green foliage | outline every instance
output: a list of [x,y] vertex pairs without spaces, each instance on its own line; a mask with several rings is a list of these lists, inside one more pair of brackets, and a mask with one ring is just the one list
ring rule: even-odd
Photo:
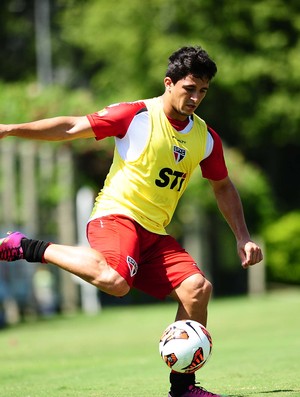
[[270,182],[265,173],[257,164],[249,163],[240,152],[234,149],[225,148],[228,170],[231,178],[237,187],[242,200],[245,214],[250,230],[254,233],[260,233],[262,227],[271,221],[277,215],[276,204]]
[[[300,139],[300,113],[298,109],[300,100],[300,9],[298,0],[248,0],[242,1],[206,0],[151,0],[144,2],[136,0],[119,0],[117,5],[103,0],[51,0],[51,17],[53,61],[55,79],[59,84],[64,83],[70,89],[63,89],[58,85],[41,92],[35,84],[25,84],[22,80],[34,79],[35,71],[33,1],[23,2],[3,0],[0,7],[0,35],[3,55],[1,65],[0,106],[1,122],[19,122],[62,114],[84,114],[99,110],[106,104],[160,95],[163,90],[162,82],[170,53],[183,45],[202,45],[218,64],[218,74],[211,84],[209,93],[199,110],[199,114],[219,133],[226,144],[242,151],[251,165],[247,165],[237,152],[227,155],[231,175],[241,194],[250,230],[257,232],[274,219],[274,215],[299,209],[300,190],[295,189],[294,173],[299,169]],[[99,165],[104,157],[107,164],[109,156],[99,149],[93,141],[73,145],[79,156],[78,165],[84,164],[86,171],[90,163],[88,180],[96,186],[98,181],[103,179],[104,170]],[[175,220],[175,227],[181,213],[193,217],[190,202],[209,211],[215,211],[214,201],[204,180],[196,176],[179,210],[179,216]],[[104,141],[101,146],[107,153],[111,154],[111,144]],[[77,180],[80,184],[85,178],[79,172]],[[7,85],[4,81],[15,81],[20,83]],[[73,87],[84,87],[78,90]]]
[[[248,225],[252,233],[260,233],[262,227],[274,219],[276,212],[272,195],[272,190],[269,182],[261,169],[253,164],[247,163],[245,159],[239,151],[225,147],[225,153],[229,174],[232,180],[236,186],[241,196]],[[182,221],[189,221],[188,213],[193,212],[192,207],[201,212],[205,211],[212,212],[218,212],[214,196],[207,181],[203,179],[200,172],[195,172],[185,194],[182,197],[179,209],[179,215]]]
[[[229,143],[251,149],[271,143],[282,147],[288,144],[298,144],[300,115],[298,111],[300,76],[299,67],[300,55],[300,10],[297,0],[248,0],[240,2],[189,0],[188,5],[178,0],[152,0],[145,2],[134,0],[120,0],[117,5],[103,0],[54,0],[51,4],[53,63],[57,80],[61,75],[72,86],[88,86],[107,103],[157,95],[163,90],[162,82],[167,56],[181,45],[199,44],[208,50],[219,66],[219,72],[214,83],[215,88],[201,112],[211,120],[218,130],[224,130]],[[34,44],[34,23],[32,2],[11,2],[4,0],[1,5],[3,23],[0,29],[0,34],[5,44],[3,50],[7,56],[2,60],[3,78],[17,80],[35,75]],[[18,56],[23,62],[17,62]]]
[[[90,77],[90,86],[109,99],[133,99],[158,93],[153,90],[162,89],[161,82],[167,57],[172,50],[184,44],[199,44],[204,46],[216,60],[219,67],[219,73],[215,83],[220,89],[217,99],[225,106],[222,113],[233,119],[240,128],[238,132],[239,143],[246,137],[249,145],[259,145],[271,139],[280,144],[296,140],[298,135],[299,113],[296,106],[299,101],[300,74],[299,70],[300,44],[298,39],[300,31],[300,22],[299,7],[293,1],[287,4],[284,0],[252,1],[235,2],[213,1],[209,3],[202,1],[190,1],[188,7],[178,0],[172,1],[166,0],[162,1],[154,0],[144,3],[137,0],[120,0],[117,8],[104,0],[89,0],[88,5],[84,2],[61,1],[65,6],[61,16],[61,35],[63,43],[78,49],[83,56],[79,61],[80,66]],[[214,114],[214,122],[226,129],[231,125],[221,115]],[[284,135],[280,132],[283,128],[289,133]],[[273,134],[266,134],[266,126]],[[253,117],[244,117],[249,113]],[[226,96],[229,100],[223,103]]]
[[[72,89],[57,85],[50,86],[42,89],[35,83],[14,83],[6,84],[0,82],[0,117],[2,123],[21,123],[39,119],[64,115],[82,116],[99,110],[104,106],[104,102],[96,104],[94,98],[89,91],[82,89]],[[95,150],[99,150],[98,158],[111,156],[112,149],[112,143],[109,139],[101,142],[101,148],[94,139],[87,140],[75,141],[72,145],[75,154],[84,156],[88,151],[94,155]],[[81,183],[83,181],[81,175],[78,176]],[[50,144],[55,146],[55,143]],[[61,143],[56,144],[61,146]]]
[[[98,190],[103,178],[101,170],[107,162],[107,158],[111,153],[111,143],[108,139],[99,145],[94,139],[76,141],[72,144],[66,143],[30,142],[13,138],[8,138],[0,142],[0,145],[8,145],[6,150],[11,152],[14,160],[13,165],[14,178],[11,182],[11,188],[16,190],[12,202],[16,202],[17,207],[16,211],[11,211],[14,215],[14,225],[24,226],[22,206],[24,202],[23,192],[20,186],[24,186],[24,178],[21,184],[17,182],[21,177],[25,159],[20,154],[25,152],[32,155],[35,168],[36,190],[34,194],[39,207],[37,221],[40,235],[57,235],[57,204],[65,199],[67,194],[72,194],[72,199],[79,187],[89,185]],[[1,122],[8,123],[20,123],[43,118],[52,117],[59,115],[84,115],[97,109],[90,94],[84,90],[71,90],[58,86],[54,86],[41,90],[36,84],[22,83],[0,84],[0,110]],[[61,145],[72,146],[72,152],[74,160],[74,169],[70,170],[74,177],[74,186],[65,186],[58,182],[61,154],[60,150],[65,148]],[[3,174],[7,169],[3,168],[0,173],[0,188],[5,190]],[[0,211],[0,221],[4,227],[9,225],[3,225],[4,221],[2,211]],[[95,153],[97,149],[97,161]]]
[[31,78],[35,75],[35,53],[34,34],[33,13],[34,5],[32,0],[23,1],[1,0],[0,9],[0,31],[1,51],[0,76],[0,80],[13,81]]
[[[224,136],[228,145],[241,148],[249,159],[257,163],[268,175],[282,211],[295,208],[299,202],[299,192],[291,194],[293,182],[290,177],[290,169],[297,167],[299,156],[300,113],[297,108],[300,101],[300,40],[300,10],[298,1],[272,0],[249,0],[237,2],[215,0],[209,1],[190,0],[187,4],[177,0],[153,0],[145,2],[120,0],[117,7],[104,0],[75,1],[61,0],[60,26],[61,48],[60,53],[67,48],[78,54],[76,71],[90,88],[108,103],[160,95],[163,89],[162,80],[167,64],[167,58],[172,51],[183,45],[202,45],[217,63],[219,71],[211,86],[209,94],[199,110],[200,115],[220,133]],[[67,65],[69,57],[60,57]]]
[[[296,107],[299,101],[300,71],[299,73],[300,47],[299,37],[300,29],[300,22],[299,5],[293,2],[288,3],[278,0],[264,1],[252,2],[224,3],[223,12],[217,14],[230,16],[230,20],[225,18],[225,26],[220,44],[222,48],[222,59],[219,84],[224,87],[231,90],[232,95],[230,103],[231,110],[229,114],[233,116],[240,127],[239,134],[239,140],[246,138],[250,144],[254,146],[264,144],[270,141],[279,145],[298,141],[300,117]],[[235,113],[235,104],[245,112]],[[224,56],[223,50],[228,48],[228,53]],[[249,113],[253,117],[244,117]],[[265,133],[268,128],[269,134]]]
[[126,1],[121,0],[116,7],[104,0],[96,1],[91,0],[88,7],[84,2],[74,2],[72,7],[66,6],[61,18],[61,36],[64,43],[75,48],[82,55],[79,60],[81,69],[85,70],[86,76],[89,80],[88,85],[108,101],[134,100],[140,97],[155,95],[153,87],[161,86],[162,69],[158,75],[156,83],[152,76],[155,67],[161,67],[161,59],[166,59],[170,46],[165,51],[161,57],[161,51],[157,52],[156,41],[161,30],[159,26],[162,18],[159,14],[161,13],[160,6],[154,1],[144,3],[137,0]]
[[93,98],[87,91],[80,89],[72,91],[57,85],[42,89],[36,84],[32,83],[16,83],[6,84],[0,82],[0,115],[2,123],[19,123],[24,122],[62,115],[83,115],[98,110],[93,102]]
[[264,236],[267,252],[266,262],[269,275],[269,280],[278,282],[300,284],[300,214],[299,210],[294,212],[291,212],[283,216],[271,224],[265,229]]

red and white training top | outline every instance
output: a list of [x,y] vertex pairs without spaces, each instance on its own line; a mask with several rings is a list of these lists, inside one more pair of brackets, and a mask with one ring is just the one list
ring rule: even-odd
[[148,230],[160,234],[166,234],[165,227],[170,221],[176,208],[178,201],[185,189],[192,173],[196,166],[200,164],[203,177],[213,180],[221,180],[227,176],[227,170],[224,158],[221,139],[215,131],[206,125],[204,121],[195,115],[183,122],[167,118],[163,111],[161,97],[141,101],[122,103],[109,106],[98,112],[87,116],[97,140],[113,136],[116,144],[113,163],[105,183],[104,187],[98,195],[92,215],[92,219],[105,215],[114,214],[121,214],[131,217]]
[[[149,120],[147,111],[142,112],[146,107],[145,101],[130,102],[120,103],[108,106],[101,111],[91,114],[87,116],[98,141],[107,137],[116,137],[116,145],[121,155],[128,159],[137,157],[142,150],[147,140],[147,134],[149,130]],[[203,177],[208,179],[219,180],[225,178],[228,174],[224,159],[222,143],[220,137],[212,128],[208,126],[208,139],[205,159],[201,161],[200,165]],[[183,134],[187,133],[191,128],[193,122],[190,118],[185,122],[169,119],[174,129]]]

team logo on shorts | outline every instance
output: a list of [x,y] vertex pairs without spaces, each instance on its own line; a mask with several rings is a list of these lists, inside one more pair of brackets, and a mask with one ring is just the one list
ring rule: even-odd
[[127,262],[130,272],[131,277],[132,277],[137,274],[138,269],[138,265],[137,263],[132,257],[128,256],[127,257]]
[[173,148],[173,152],[176,164],[177,163],[178,163],[184,159],[186,155],[186,150],[177,146],[174,145]]

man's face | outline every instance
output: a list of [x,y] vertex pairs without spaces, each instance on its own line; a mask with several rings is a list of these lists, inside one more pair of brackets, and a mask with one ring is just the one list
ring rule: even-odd
[[164,80],[166,91],[164,97],[164,108],[166,115],[174,119],[181,120],[185,120],[189,116],[193,114],[204,98],[208,90],[209,86],[209,80],[205,79],[197,78],[191,75],[189,75],[184,78],[180,80],[174,85],[172,81],[168,76]]

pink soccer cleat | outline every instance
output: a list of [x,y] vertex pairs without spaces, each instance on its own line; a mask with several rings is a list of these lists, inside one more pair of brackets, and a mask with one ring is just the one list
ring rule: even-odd
[[183,392],[180,396],[172,393],[171,391],[169,392],[168,397],[222,397],[222,396],[208,391],[201,387],[193,385],[190,385],[187,390]]
[[7,237],[0,239],[0,260],[3,261],[9,261],[7,262],[15,261],[21,259],[23,259],[23,250],[21,246],[21,240],[27,237],[21,233],[22,232],[15,231],[17,232],[9,232]]

